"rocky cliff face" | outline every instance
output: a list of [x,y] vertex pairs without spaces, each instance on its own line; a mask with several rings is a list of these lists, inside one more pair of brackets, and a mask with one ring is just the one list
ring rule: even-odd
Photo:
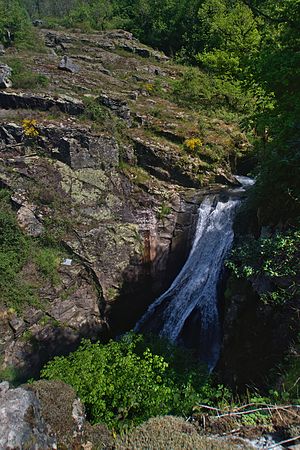
[[[278,378],[278,374],[288,369],[288,363],[284,361],[291,356],[295,361],[298,357],[297,343],[299,332],[299,313],[300,299],[298,290],[299,282],[299,274],[292,276],[279,276],[271,277],[266,274],[254,275],[248,279],[241,277],[237,279],[232,272],[223,285],[224,299],[222,306],[224,335],[222,352],[218,367],[223,377],[224,381],[236,389],[243,391],[252,385],[270,390],[270,383],[279,387],[282,381]],[[280,227],[263,227],[259,220],[259,215],[249,207],[239,213],[236,222],[236,237],[237,243],[241,244],[250,237],[271,237],[280,231]],[[280,292],[279,301],[264,301],[264,296],[275,291]],[[284,301],[284,289],[291,285],[295,286],[289,296],[288,300]],[[287,389],[286,385],[282,386],[283,390]]]
[[[62,247],[57,280],[46,279],[40,280],[34,258],[29,259],[22,269],[22,278],[34,285],[39,299],[37,304],[23,305],[18,312],[3,300],[0,304],[0,344],[3,368],[16,367],[24,377],[34,374],[49,357],[74,349],[83,336],[106,339],[114,334],[130,329],[151,301],[168,286],[183,264],[191,245],[198,206],[205,193],[222,189],[214,182],[235,183],[230,171],[234,168],[237,150],[246,149],[247,142],[236,126],[216,119],[211,121],[206,134],[206,144],[214,143],[223,150],[215,161],[184,153],[182,142],[195,134],[197,115],[191,111],[180,108],[162,95],[169,90],[171,80],[180,76],[180,69],[172,64],[164,55],[142,45],[129,33],[118,31],[89,35],[41,30],[41,39],[46,40],[47,52],[40,54],[19,54],[23,67],[48,77],[48,87],[28,90],[11,88],[0,91],[0,187],[10,192],[10,200],[20,228],[34,239],[58,244]],[[8,54],[5,58],[8,64],[12,56]]]

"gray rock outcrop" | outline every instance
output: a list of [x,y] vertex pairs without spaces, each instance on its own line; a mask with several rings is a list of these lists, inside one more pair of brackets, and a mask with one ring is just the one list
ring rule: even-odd
[[36,397],[33,393],[22,388],[10,389],[7,382],[0,383],[0,449],[11,450],[21,450],[25,449],[32,450],[45,450],[56,449],[56,439],[50,436],[48,433],[47,427],[41,415],[40,405]]
[[[3,89],[12,87],[12,83],[10,79],[12,72],[11,68],[8,65],[4,64],[0,64],[0,88],[2,88]],[[4,48],[1,49],[1,46],[0,49],[0,55],[2,50],[2,55],[4,51]]]
[[19,209],[19,210],[17,214],[17,219],[20,226],[29,236],[36,237],[40,236],[43,232],[44,228],[42,224],[37,218],[34,213],[29,207],[23,206]]
[[68,72],[74,73],[78,73],[79,71],[79,66],[75,64],[72,60],[72,59],[65,55],[61,60],[58,66],[59,69],[64,70]]

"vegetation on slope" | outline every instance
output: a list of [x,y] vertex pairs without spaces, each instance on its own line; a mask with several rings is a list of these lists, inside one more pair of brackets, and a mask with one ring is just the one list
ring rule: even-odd
[[[59,6],[58,2],[23,0],[32,17],[52,17],[52,21],[67,26],[101,30],[105,28],[122,27],[134,32],[136,36],[146,43],[160,48],[184,62],[198,66],[213,78],[217,87],[205,104],[223,97],[229,105],[247,113],[242,117],[244,126],[255,131],[260,153],[260,163],[256,201],[262,208],[262,219],[267,221],[294,218],[299,214],[300,177],[299,140],[299,48],[300,4],[298,0],[285,0],[279,3],[271,0],[164,0],[158,3],[154,0],[88,0],[70,0]],[[180,85],[175,89],[178,96],[192,105],[201,103],[204,75],[188,72],[182,86],[188,82],[188,88],[182,94]],[[61,12],[66,12],[65,19],[59,19]]]
[[196,362],[188,353],[180,350],[169,343],[156,339],[148,341],[140,335],[130,333],[118,341],[111,341],[105,345],[99,343],[93,344],[89,341],[84,341],[77,351],[66,357],[57,357],[46,365],[42,372],[43,377],[54,380],[58,379],[72,385],[86,407],[90,420],[94,423],[104,422],[111,427],[118,429],[138,424],[153,416],[163,414],[190,415],[195,405],[203,402],[211,404],[220,403],[228,396],[228,391],[221,386],[213,388],[205,369]]
[[298,282],[300,274],[300,231],[292,231],[284,233],[280,233],[268,238],[260,238],[258,241],[253,238],[233,250],[230,258],[227,262],[227,267],[229,267],[237,278],[255,279],[264,276],[270,283],[270,290],[261,295],[262,301],[273,304],[281,304],[292,299],[300,294]]
[[[0,0],[0,41],[7,47],[13,45],[20,47],[30,45],[32,29],[24,4],[33,18],[48,17],[49,25],[61,24],[85,30],[101,30],[105,28],[122,27],[131,31],[146,43],[159,47],[185,64],[192,64],[193,68],[184,68],[182,80],[173,83],[169,95],[178,103],[197,111],[210,108],[238,112],[243,129],[251,131],[259,156],[259,165],[254,196],[255,207],[259,208],[261,224],[281,225],[281,233],[267,239],[253,240],[234,251],[230,265],[236,275],[248,278],[263,275],[271,280],[273,288],[261,299],[271,305],[289,302],[299,294],[299,232],[300,164],[299,91],[300,59],[299,54],[300,0],[284,0],[280,2],[269,0],[166,0],[159,2],[152,0],[99,0],[58,2],[46,0],[34,1]],[[194,371],[178,376],[163,358],[150,351],[136,352],[137,341],[127,342],[127,338],[119,343],[112,342],[106,346],[86,343],[74,354],[66,358],[55,359],[44,370],[43,375],[50,378],[60,378],[72,384],[85,402],[94,421],[103,420],[116,428],[125,423],[138,423],[155,414],[167,413],[188,414],[195,402],[215,400],[218,390],[203,397],[209,387],[207,383],[194,387]],[[21,271],[36,244],[21,233],[16,225],[13,214],[6,206],[2,208],[0,218],[2,226],[1,243],[1,287],[6,304],[11,305],[7,290],[7,282],[12,286],[14,301],[30,301],[34,298],[32,288],[20,282]],[[298,398],[299,356],[286,360],[280,373],[294,398]],[[124,390],[128,394],[120,400],[117,390]],[[291,282],[286,286],[280,286],[280,278]],[[22,295],[15,293],[14,289],[22,289]],[[57,19],[63,13],[67,13],[65,19]],[[43,257],[40,266],[43,271]]]
[[[38,288],[47,280],[54,284],[58,279],[58,268],[61,257],[60,250],[55,247],[46,245],[42,240],[32,238],[25,235],[21,230],[17,222],[15,213],[10,202],[10,193],[5,190],[0,190],[0,286],[1,296],[0,307],[5,306],[19,313],[25,308],[30,305],[39,305]],[[37,272],[37,277],[32,280],[26,274],[26,269],[31,265],[35,265]]]

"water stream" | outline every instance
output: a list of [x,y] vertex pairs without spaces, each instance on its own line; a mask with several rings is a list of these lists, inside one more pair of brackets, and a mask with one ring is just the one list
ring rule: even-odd
[[[205,197],[199,208],[198,220],[193,245],[189,256],[181,271],[172,284],[170,288],[151,304],[147,311],[135,327],[136,331],[150,332],[166,338],[173,342],[181,343],[196,348],[200,359],[208,365],[209,371],[214,368],[219,358],[221,339],[221,331],[218,307],[218,286],[225,257],[232,246],[234,235],[233,229],[234,217],[242,199],[235,195],[245,187],[232,190],[232,195],[228,194],[228,199],[219,199],[214,195]],[[246,177],[237,177],[241,184],[246,187],[253,184],[253,180]]]

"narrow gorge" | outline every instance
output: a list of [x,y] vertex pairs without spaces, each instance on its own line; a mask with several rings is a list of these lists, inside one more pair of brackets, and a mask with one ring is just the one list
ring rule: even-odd
[[300,13],[299,0],[283,0],[276,6],[272,0],[68,0],[59,3],[53,0],[0,0],[0,450],[203,450],[296,449],[300,439],[300,343],[299,123],[298,34]]
[[[220,196],[206,196],[200,206],[198,212],[198,221],[191,251],[187,260],[179,274],[173,282],[170,288],[155,301],[137,324],[135,328],[136,331],[151,332],[167,338],[171,341],[194,349],[202,362],[207,364],[210,371],[214,369],[218,361],[221,344],[221,327],[219,315],[218,294],[218,288],[225,258],[231,248],[234,236],[233,231],[233,224],[236,211],[241,202],[238,196],[244,189],[240,188]],[[246,186],[250,186],[253,182],[245,177],[236,177]]]

